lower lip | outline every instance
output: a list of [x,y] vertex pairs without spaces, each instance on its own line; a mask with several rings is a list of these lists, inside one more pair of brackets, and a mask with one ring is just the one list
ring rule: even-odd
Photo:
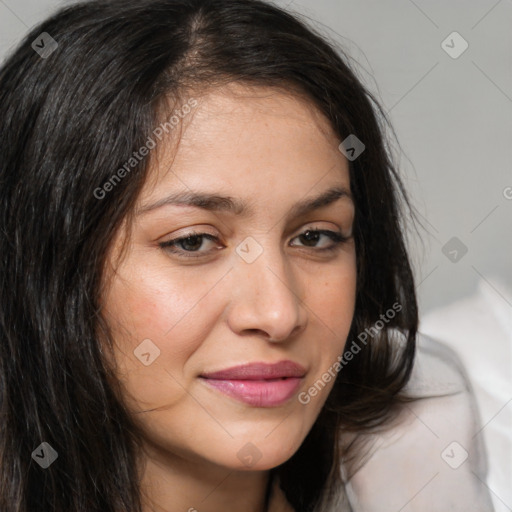
[[209,385],[225,394],[250,405],[257,407],[275,407],[284,403],[292,397],[298,389],[301,382],[301,378],[291,377],[290,378],[266,380],[232,380],[202,379]]

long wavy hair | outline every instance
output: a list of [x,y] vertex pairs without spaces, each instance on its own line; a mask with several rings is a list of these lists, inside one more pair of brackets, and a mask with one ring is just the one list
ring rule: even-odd
[[[349,164],[351,187],[356,208],[354,231],[357,259],[357,292],[355,312],[347,344],[363,332],[373,334],[355,358],[341,370],[319,417],[298,451],[286,462],[272,470],[291,505],[300,512],[311,511],[343,483],[340,465],[356,458],[354,439],[391,422],[398,404],[408,399],[403,392],[413,365],[418,318],[413,278],[402,232],[409,204],[385,135],[390,122],[374,97],[363,85],[344,51],[300,18],[260,0],[117,0],[83,2],[64,8],[33,29],[9,57],[0,70],[0,482],[0,509],[4,512],[141,512],[137,463],[138,433],[112,382],[114,373],[97,333],[110,333],[100,312],[106,255],[121,223],[129,217],[148,174],[148,159],[142,159],[100,200],[97,191],[144,144],[170,105],[181,106],[189,91],[203,91],[232,82],[279,89],[306,97],[329,121],[341,141],[353,133],[366,145],[365,151]],[[45,440],[58,452],[58,461],[43,471],[30,454]],[[382,314],[398,302],[402,309],[380,329],[374,329]],[[404,343],[396,344],[391,337],[393,332],[402,332]],[[354,435],[346,443],[345,433]]]

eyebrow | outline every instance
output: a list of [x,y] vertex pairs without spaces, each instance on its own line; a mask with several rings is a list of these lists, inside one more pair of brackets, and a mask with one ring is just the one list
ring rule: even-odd
[[[188,191],[172,194],[153,203],[148,205],[144,205],[136,211],[136,215],[141,215],[148,212],[168,205],[197,207],[208,211],[232,213],[241,216],[248,217],[254,214],[254,210],[245,202],[229,196],[224,196],[220,194],[216,194]],[[293,206],[288,214],[288,217],[298,217],[306,214],[310,212],[330,205],[342,198],[349,198],[352,202],[352,196],[349,190],[343,186],[335,186],[314,197],[305,199],[298,202]]]

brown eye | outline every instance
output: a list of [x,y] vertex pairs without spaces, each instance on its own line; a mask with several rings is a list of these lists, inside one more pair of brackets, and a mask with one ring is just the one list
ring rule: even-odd
[[180,239],[177,243],[180,247],[187,251],[196,251],[202,246],[203,242],[203,237],[200,235],[194,235],[186,238]]
[[[160,247],[170,252],[187,257],[198,257],[206,255],[212,251],[206,251],[200,250],[203,246],[205,240],[212,242],[218,242],[218,238],[208,233],[191,233],[181,237],[163,242],[159,244]],[[189,254],[191,253],[198,253],[196,254]]]
[[317,231],[309,231],[309,230],[298,236],[300,237],[297,238],[300,238],[302,242],[309,246],[311,243],[313,247],[317,244],[319,239],[322,235],[322,234]]
[[[319,230],[309,229],[296,237],[305,247],[312,248],[316,248],[320,251],[324,251],[335,250],[343,243],[347,241],[350,237],[346,237],[340,233],[328,230]],[[331,244],[326,247],[318,247],[318,243],[323,237],[327,238],[331,240]]]

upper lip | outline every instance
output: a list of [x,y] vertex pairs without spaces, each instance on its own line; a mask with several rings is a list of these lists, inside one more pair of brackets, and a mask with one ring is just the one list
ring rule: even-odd
[[259,380],[283,378],[296,377],[303,377],[307,371],[301,365],[292,361],[287,360],[272,364],[261,362],[245,364],[214,372],[200,374],[204,378],[222,380]]

